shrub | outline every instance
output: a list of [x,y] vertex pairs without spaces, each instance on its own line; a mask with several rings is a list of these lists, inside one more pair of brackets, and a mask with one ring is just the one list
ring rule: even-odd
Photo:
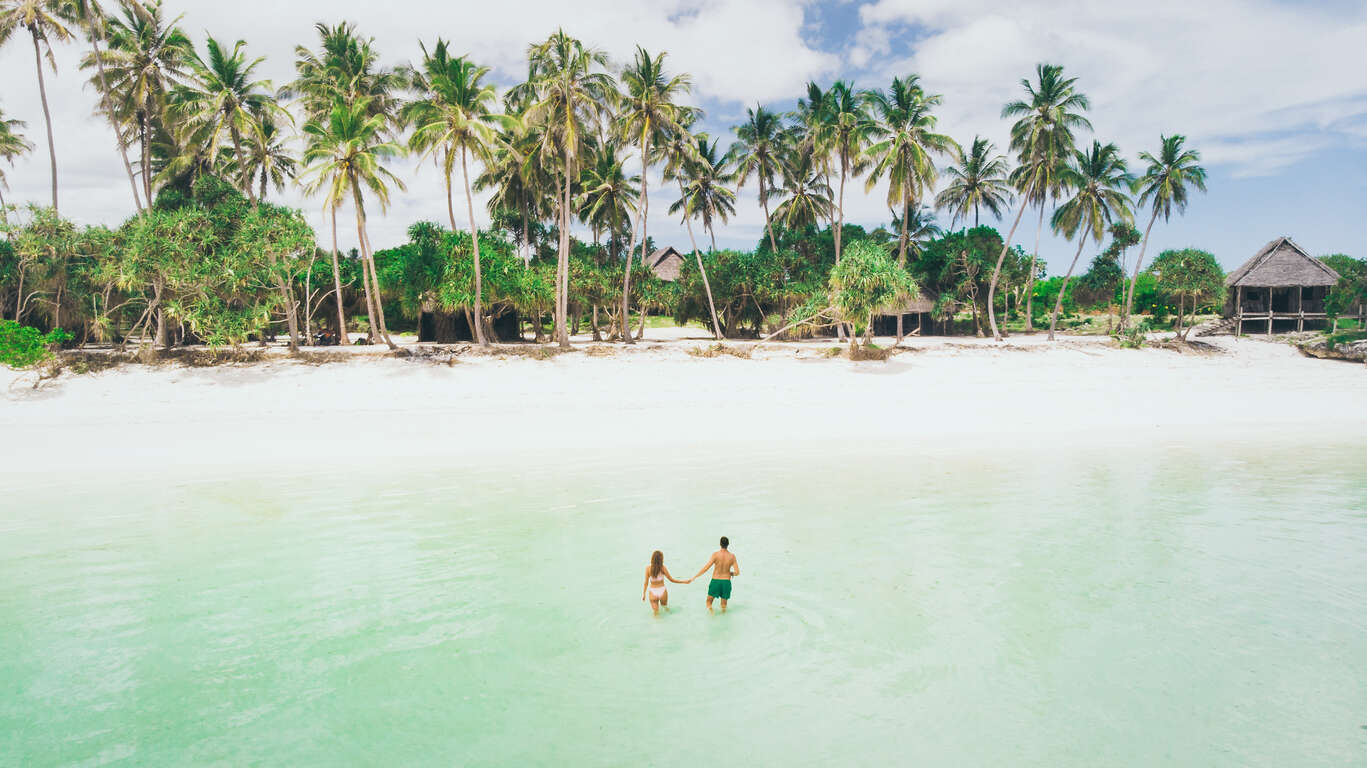
[[24,369],[42,362],[51,356],[53,346],[69,341],[73,336],[62,329],[56,329],[46,334],[41,333],[38,329],[22,325],[12,320],[0,320],[0,363],[15,369]]

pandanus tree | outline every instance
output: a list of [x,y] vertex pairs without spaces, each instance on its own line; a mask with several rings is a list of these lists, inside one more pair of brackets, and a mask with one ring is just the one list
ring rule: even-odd
[[1057,178],[1062,161],[1074,151],[1075,140],[1073,130],[1081,128],[1091,129],[1090,122],[1080,113],[1090,105],[1087,97],[1076,90],[1076,78],[1065,78],[1061,66],[1040,63],[1036,69],[1036,82],[1022,79],[1021,84],[1028,98],[1009,103],[1002,110],[1002,118],[1018,118],[1011,130],[1011,147],[1019,154],[1018,167],[1012,177],[1021,196],[1016,217],[1004,240],[989,284],[987,305],[990,326],[995,340],[1001,341],[1002,335],[996,321],[994,304],[996,289],[1001,277],[1002,267],[1025,208],[1033,204],[1041,204],[1045,193],[1057,188]]
[[[636,241],[640,241],[642,264],[646,258],[649,207],[648,172],[652,158],[652,144],[679,131],[692,120],[694,110],[677,102],[691,90],[691,78],[686,74],[669,77],[664,68],[665,52],[653,56],[643,47],[638,46],[632,63],[623,70],[621,78],[623,91],[617,126],[622,138],[638,147],[641,159],[641,203],[637,211],[637,225],[633,228],[632,241],[624,271],[621,319],[623,340],[629,344],[633,341],[629,329],[629,310],[631,263]],[[644,311],[641,324],[644,330]]]
[[457,227],[454,212],[451,177],[458,157],[467,205],[468,226],[472,240],[474,283],[472,329],[476,341],[482,346],[490,345],[483,310],[482,274],[479,239],[476,225],[468,160],[470,156],[483,165],[489,164],[496,139],[496,128],[503,118],[494,111],[497,100],[494,87],[483,81],[490,68],[477,65],[467,58],[451,56],[446,41],[438,39],[431,52],[423,45],[423,63],[413,76],[412,88],[420,97],[404,106],[403,120],[414,128],[408,145],[414,152],[433,159],[441,170],[444,178],[448,212],[453,232]]
[[781,177],[783,169],[783,158],[790,149],[791,135],[783,121],[782,116],[758,105],[753,108],[747,108],[746,122],[734,128],[738,140],[731,146],[729,153],[735,166],[735,179],[738,188],[747,184],[752,177],[757,180],[759,202],[765,218],[765,228],[771,250],[777,253],[777,246],[773,231],[769,202],[775,191],[776,183]]
[[951,217],[951,228],[971,213],[975,229],[979,225],[981,209],[986,208],[995,218],[1001,218],[1002,212],[1010,203],[1013,197],[1008,179],[1009,166],[1005,156],[997,154],[995,146],[988,140],[975,136],[968,152],[958,151],[956,162],[944,171],[949,181],[934,202],[938,209],[950,211]]
[[392,349],[396,348],[387,331],[381,293],[368,236],[364,194],[369,189],[383,211],[388,205],[391,185],[404,190],[403,182],[384,166],[386,162],[400,156],[404,149],[387,138],[390,132],[387,115],[371,115],[368,100],[362,99],[350,105],[338,103],[326,123],[308,122],[304,128],[307,145],[303,160],[309,164],[303,175],[309,180],[306,190],[309,194],[322,193],[325,206],[333,212],[350,196],[355,208],[358,241],[362,264],[362,274],[372,337],[377,329],[381,339]]
[[178,132],[183,136],[194,137],[194,143],[216,149],[226,140],[230,143],[236,170],[236,187],[255,205],[256,195],[249,170],[247,146],[262,141],[262,124],[268,120],[283,119],[285,113],[273,96],[271,81],[255,79],[255,72],[265,58],[249,59],[245,53],[246,41],[238,40],[230,50],[210,36],[206,44],[206,58],[193,53],[189,59],[190,82],[175,90],[169,111]]
[[715,251],[715,237],[712,226],[713,220],[719,218],[724,220],[734,213],[734,193],[725,185],[728,180],[724,157],[719,155],[717,141],[710,141],[706,133],[694,135],[684,131],[672,136],[667,151],[666,177],[674,179],[679,186],[680,199],[671,205],[669,213],[680,214],[686,226],[706,295],[715,338],[722,339],[722,333],[707,272],[699,251],[691,223],[694,217],[701,217],[712,239],[712,250]]
[[107,49],[104,54],[107,86],[124,136],[136,138],[140,151],[137,171],[141,179],[144,204],[150,207],[153,200],[153,147],[167,134],[166,107],[169,93],[187,77],[192,51],[191,42],[176,25],[180,17],[167,21],[163,16],[160,3],[129,0],[119,18],[108,19]]
[[528,80],[513,89],[511,96],[516,102],[526,104],[526,119],[540,138],[535,161],[554,165],[560,184],[557,202],[559,233],[554,329],[555,340],[563,347],[569,348],[568,316],[569,229],[572,222],[571,188],[588,156],[594,127],[609,112],[617,97],[614,81],[605,71],[608,61],[607,56],[558,30],[545,41],[530,47]]
[[1048,339],[1053,341],[1066,290],[1088,236],[1100,244],[1109,225],[1116,220],[1129,222],[1132,217],[1127,191],[1133,180],[1116,145],[1094,142],[1088,151],[1076,150],[1059,171],[1059,185],[1071,192],[1071,197],[1058,208],[1051,220],[1052,227],[1069,239],[1077,236],[1078,248],[1061,284],[1051,319]]
[[99,0],[72,0],[69,7],[71,15],[83,28],[91,45],[91,52],[87,60],[82,62],[83,69],[93,63],[96,72],[94,84],[100,97],[100,110],[109,122],[115,133],[118,150],[123,166],[131,186],[136,210],[141,211],[144,207],[137,181],[127,152],[128,142],[120,126],[110,82],[105,69],[103,52],[101,46],[107,35],[109,20]]
[[56,73],[56,62],[52,48],[53,42],[66,42],[74,37],[68,26],[70,13],[69,3],[64,0],[4,0],[0,5],[0,45],[7,41],[10,36],[21,30],[29,35],[33,46],[35,67],[46,128],[50,160],[52,204],[54,211],[58,210],[57,156],[51,116],[42,64],[45,57],[52,70]]
[[[8,119],[0,111],[0,159],[12,164],[16,158],[32,150],[32,145],[18,130],[26,125],[22,120]],[[2,191],[7,188],[7,180],[4,170],[0,168],[0,224],[7,225],[8,221],[6,209]]]
[[1160,136],[1162,145],[1158,156],[1142,151],[1140,158],[1146,165],[1144,174],[1136,180],[1134,188],[1140,207],[1149,206],[1152,212],[1145,230],[1140,252],[1125,297],[1125,311],[1121,320],[1122,326],[1127,325],[1132,311],[1135,284],[1142,265],[1151,229],[1160,214],[1168,222],[1174,209],[1182,213],[1188,205],[1191,188],[1206,192],[1206,171],[1200,164],[1200,155],[1198,151],[1185,148],[1185,137],[1181,135]]

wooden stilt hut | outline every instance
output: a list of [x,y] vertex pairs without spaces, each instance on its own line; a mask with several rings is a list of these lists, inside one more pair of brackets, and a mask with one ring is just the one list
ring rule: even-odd
[[1227,315],[1233,318],[1235,336],[1244,335],[1246,324],[1253,323],[1253,332],[1265,331],[1269,335],[1277,331],[1305,331],[1307,323],[1322,327],[1327,321],[1325,298],[1329,290],[1339,279],[1338,273],[1294,243],[1289,237],[1280,237],[1267,244],[1242,266],[1227,276]]

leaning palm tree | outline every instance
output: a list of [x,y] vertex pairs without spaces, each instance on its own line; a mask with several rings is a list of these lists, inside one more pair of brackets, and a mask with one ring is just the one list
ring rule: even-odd
[[1127,192],[1133,180],[1115,144],[1102,145],[1095,140],[1089,151],[1075,150],[1070,162],[1065,163],[1059,173],[1059,183],[1063,188],[1072,190],[1072,196],[1058,208],[1051,221],[1053,228],[1070,239],[1077,235],[1078,248],[1061,285],[1051,319],[1048,339],[1053,341],[1065,293],[1088,235],[1099,243],[1103,239],[1107,226],[1114,220],[1130,221],[1132,217]]
[[4,0],[0,5],[0,46],[17,30],[22,29],[30,34],[34,51],[34,59],[46,127],[51,167],[52,208],[56,211],[58,206],[57,158],[50,110],[47,98],[42,62],[45,54],[52,71],[56,73],[56,64],[51,45],[55,42],[66,42],[74,37],[67,25],[69,21],[69,4],[63,0]]
[[990,282],[987,303],[990,326],[995,340],[1000,341],[1002,336],[995,317],[994,297],[1006,255],[1025,209],[1032,204],[1042,204],[1042,194],[1057,187],[1057,176],[1063,161],[1073,151],[1074,141],[1073,130],[1079,128],[1091,129],[1090,122],[1080,113],[1089,107],[1089,98],[1076,90],[1076,78],[1064,78],[1061,65],[1039,64],[1036,69],[1036,83],[1022,78],[1021,84],[1029,99],[1008,103],[1002,110],[1002,118],[1019,117],[1012,129],[1012,146],[1019,154],[1018,169],[1012,176],[1022,197],[1017,215],[1004,241]]
[[536,127],[540,140],[537,155],[541,162],[554,163],[561,183],[557,204],[559,211],[559,239],[554,333],[556,341],[563,347],[569,348],[568,305],[569,231],[571,223],[571,188],[589,151],[593,128],[618,98],[612,77],[604,71],[608,63],[607,56],[558,30],[545,41],[530,47],[528,80],[513,89],[510,95],[515,101],[526,104],[526,120]]
[[238,172],[237,187],[255,204],[256,199],[251,176],[247,174],[248,165],[244,141],[260,142],[263,121],[274,118],[283,111],[273,97],[271,81],[254,79],[256,70],[265,58],[248,59],[245,53],[246,42],[239,39],[229,51],[212,36],[206,43],[207,59],[194,54],[190,60],[191,78],[188,84],[176,90],[170,111],[181,134],[196,136],[202,146],[219,147],[225,138],[230,141]]
[[143,211],[143,205],[136,178],[127,151],[128,144],[124,133],[120,128],[116,108],[112,98],[111,83],[106,73],[101,45],[107,34],[109,20],[99,0],[71,0],[69,7],[72,18],[82,26],[91,45],[91,55],[82,61],[82,68],[89,68],[92,63],[96,71],[93,83],[100,98],[100,108],[115,132],[119,154],[132,189],[136,210]]
[[1151,206],[1152,213],[1126,294],[1125,312],[1121,320],[1122,326],[1127,325],[1131,314],[1135,283],[1143,262],[1150,231],[1160,214],[1168,222],[1175,207],[1179,213],[1185,211],[1189,196],[1188,185],[1202,192],[1206,192],[1206,171],[1200,164],[1200,152],[1184,148],[1185,137],[1181,135],[1160,136],[1162,146],[1157,157],[1144,151],[1139,156],[1146,165],[1145,174],[1137,180],[1133,191],[1138,195],[1138,206]]
[[459,159],[467,204],[468,223],[473,249],[474,280],[473,333],[479,346],[488,346],[482,302],[482,276],[478,232],[476,227],[468,159],[471,155],[484,166],[489,163],[496,138],[495,129],[502,117],[495,114],[496,94],[493,86],[482,81],[490,68],[477,65],[466,58],[450,56],[447,42],[439,38],[431,52],[422,46],[424,57],[421,68],[413,74],[412,88],[420,97],[406,105],[402,113],[404,122],[414,127],[409,144],[411,150],[434,160],[442,170],[452,231],[456,230],[451,179],[457,155]]
[[104,54],[108,87],[112,95],[110,99],[125,137],[134,137],[140,147],[138,172],[141,177],[144,204],[150,206],[153,200],[153,148],[167,128],[165,111],[168,94],[187,76],[189,58],[193,55],[190,41],[177,26],[180,17],[167,21],[162,15],[160,3],[129,0],[119,18],[108,20],[107,50]]
[[[14,159],[32,150],[33,146],[18,130],[26,125],[23,121],[15,119],[7,119],[0,111],[0,158],[12,164]],[[3,194],[0,194],[0,224],[7,225],[8,221]],[[7,189],[7,181],[4,171],[0,168],[0,190]]]
[[[326,123],[308,122],[304,128],[307,144],[304,160],[310,164],[303,174],[309,181],[305,191],[310,194],[322,192],[326,206],[334,213],[349,193],[355,206],[358,240],[362,261],[362,274],[371,321],[371,335],[378,328],[381,339],[392,349],[397,349],[387,331],[379,285],[367,229],[363,190],[369,189],[383,210],[388,206],[390,184],[404,190],[404,183],[385,167],[384,163],[401,155],[404,148],[386,138],[390,131],[386,115],[370,115],[370,106],[365,99],[351,104],[337,104]],[[334,241],[334,275],[336,275],[336,246]],[[341,298],[338,290],[339,316]]]
[[675,180],[679,187],[680,199],[671,205],[669,213],[681,213],[686,227],[707,298],[715,339],[723,338],[708,275],[700,254],[691,221],[695,216],[703,215],[707,227],[707,208],[714,208],[719,204],[733,212],[734,192],[722,185],[725,180],[717,167],[721,162],[717,156],[716,141],[709,146],[707,134],[701,133],[696,136],[685,130],[671,134],[665,147],[666,161],[665,178]]
[[839,186],[836,204],[837,219],[834,232],[835,262],[839,263],[842,250],[843,210],[844,190],[847,177],[860,170],[860,161],[864,150],[877,131],[877,125],[867,107],[867,101],[846,81],[836,81],[827,93],[818,117],[817,145],[836,158],[839,170]]
[[775,189],[776,180],[782,175],[783,156],[788,152],[792,136],[784,124],[782,116],[758,106],[747,109],[747,120],[734,129],[738,139],[729,150],[736,166],[735,174],[737,187],[745,185],[753,175],[757,179],[760,204],[765,217],[765,229],[772,249],[776,254],[777,248],[769,206],[769,199]]
[[621,136],[638,147],[641,158],[641,200],[624,271],[621,319],[623,340],[628,344],[634,341],[628,329],[631,267],[636,240],[641,243],[641,263],[646,259],[649,202],[648,187],[648,168],[652,157],[651,146],[661,137],[682,130],[682,125],[691,121],[693,110],[676,102],[679,98],[688,94],[691,89],[691,78],[685,74],[668,76],[664,68],[665,52],[652,56],[644,47],[638,46],[632,63],[623,70],[621,79],[624,90],[621,102],[617,128]]
[[985,208],[995,217],[1000,218],[1003,210],[1013,198],[1008,180],[1008,163],[1005,156],[996,154],[995,146],[988,140],[976,135],[967,153],[960,151],[955,164],[946,169],[945,174],[950,180],[935,202],[936,207],[951,212],[951,229],[971,212],[975,228],[980,224],[980,209]]

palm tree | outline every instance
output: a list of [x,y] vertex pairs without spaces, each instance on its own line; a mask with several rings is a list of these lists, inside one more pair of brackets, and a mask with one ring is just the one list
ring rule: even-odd
[[1115,144],[1102,145],[1094,140],[1090,151],[1075,150],[1071,162],[1065,163],[1058,174],[1060,186],[1073,190],[1071,198],[1058,208],[1051,221],[1052,227],[1070,239],[1078,235],[1078,248],[1061,285],[1051,320],[1048,339],[1053,340],[1065,293],[1088,234],[1098,243],[1103,239],[1107,227],[1115,218],[1129,223],[1132,216],[1127,192],[1133,180]]
[[980,224],[980,208],[986,208],[995,217],[1000,218],[1003,210],[1010,202],[1013,196],[1008,181],[1008,164],[1005,156],[996,154],[996,148],[991,142],[976,135],[967,154],[960,150],[955,164],[945,170],[950,181],[936,199],[936,208],[951,210],[951,229],[972,211],[975,228]]
[[857,173],[864,148],[877,131],[877,125],[868,111],[866,101],[846,81],[836,81],[827,93],[818,116],[817,146],[834,155],[839,165],[839,186],[836,209],[838,219],[834,229],[835,261],[839,263],[842,251],[843,205],[845,182],[851,172]]
[[694,215],[704,214],[705,226],[709,226],[707,210],[729,195],[730,202],[722,202],[722,206],[734,211],[734,193],[719,184],[724,180],[719,173],[716,141],[709,146],[707,133],[693,135],[687,130],[672,133],[665,148],[667,163],[665,171],[665,178],[675,180],[679,187],[680,199],[671,205],[669,213],[682,213],[706,295],[715,339],[723,338],[706,268],[702,261],[691,223]]
[[[267,116],[259,124],[259,129],[247,148],[246,157],[248,165],[244,177],[250,181],[254,179],[258,185],[258,200],[264,200],[270,187],[278,192],[283,190],[287,182],[295,178],[298,171],[297,160],[285,144],[285,137],[276,118]],[[283,117],[288,119],[288,112],[282,112]]]
[[125,136],[136,136],[140,146],[139,172],[142,178],[143,201],[149,208],[153,200],[153,145],[165,128],[165,107],[168,93],[185,78],[192,51],[190,41],[176,25],[180,17],[167,22],[162,16],[160,3],[128,0],[121,18],[108,20],[108,49],[104,55],[111,99]]
[[261,123],[282,111],[272,94],[270,80],[253,80],[255,71],[265,58],[248,60],[244,51],[246,41],[238,40],[229,52],[213,36],[207,39],[207,60],[193,53],[189,61],[192,74],[190,83],[177,89],[170,111],[182,135],[197,136],[201,145],[213,148],[219,147],[225,137],[230,140],[238,172],[238,187],[254,204],[256,200],[243,143],[244,139],[261,142]]
[[[14,159],[32,150],[33,146],[18,130],[26,125],[23,121],[15,119],[7,119],[0,111],[0,158],[13,164]],[[8,220],[3,195],[0,193],[0,224],[8,225]],[[3,170],[0,170],[0,190],[7,189],[7,181]]]
[[56,65],[51,42],[64,42],[72,39],[73,35],[66,25],[69,14],[68,3],[61,0],[5,0],[0,6],[0,46],[6,41],[13,32],[21,28],[29,33],[33,43],[35,65],[46,127],[51,167],[52,206],[55,212],[58,208],[58,194],[57,161],[50,109],[48,103],[42,65],[44,53],[52,70],[56,73]]
[[[608,142],[598,148],[593,165],[585,170],[581,182],[582,189],[580,203],[581,217],[597,230],[606,230],[609,234],[609,243],[614,242],[622,229],[622,224],[636,209],[640,195],[639,188],[642,178],[637,175],[628,176],[625,167],[625,160],[620,157],[617,147]],[[610,254],[615,259],[617,254]]]
[[524,253],[524,264],[529,267],[532,257],[531,222],[549,218],[553,207],[545,190],[554,184],[546,166],[537,161],[540,136],[534,128],[528,125],[523,114],[515,112],[506,115],[505,126],[498,132],[491,158],[485,165],[484,171],[475,180],[475,190],[492,192],[488,202],[488,208],[491,216],[503,211],[513,212],[520,219]]
[[1017,215],[1005,239],[990,282],[987,302],[990,326],[995,340],[1000,341],[1002,336],[995,319],[994,297],[1005,258],[1025,208],[1032,204],[1042,204],[1042,194],[1058,187],[1056,179],[1062,162],[1074,148],[1074,128],[1091,128],[1090,122],[1079,112],[1089,107],[1089,99],[1075,89],[1076,78],[1064,78],[1062,66],[1040,63],[1036,69],[1037,80],[1034,84],[1023,78],[1021,84],[1030,98],[1009,103],[1002,110],[1002,118],[1019,117],[1012,129],[1012,146],[1019,154],[1019,167],[1013,175],[1022,198]]
[[[363,191],[369,188],[384,210],[389,202],[389,183],[404,190],[403,182],[384,166],[384,162],[402,154],[402,147],[387,139],[389,119],[386,115],[370,115],[371,105],[364,98],[350,105],[338,103],[326,123],[308,122],[304,128],[308,145],[303,159],[310,164],[304,175],[312,178],[305,191],[310,194],[322,192],[326,206],[331,209],[335,221],[335,211],[350,192],[356,211],[358,239],[362,261],[362,275],[373,336],[377,325],[382,339],[392,350],[397,348],[388,335],[378,281],[367,231]],[[334,241],[334,275],[336,275],[336,245]],[[339,314],[341,297],[338,290]]]
[[[641,203],[637,212],[637,224],[633,229],[631,246],[624,270],[622,310],[621,316],[623,340],[627,343],[634,342],[629,330],[629,307],[631,262],[636,240],[641,242],[641,262],[645,263],[647,242],[649,201],[648,190],[648,168],[651,158],[651,144],[661,137],[683,130],[681,126],[692,119],[692,108],[677,104],[676,100],[691,91],[691,78],[686,74],[669,77],[664,70],[665,52],[653,57],[644,47],[638,46],[632,63],[623,70],[621,78],[625,90],[618,119],[618,130],[625,139],[636,144],[641,155]],[[642,329],[645,324],[642,312]]]
[[608,65],[607,56],[558,30],[545,41],[529,48],[529,76],[526,82],[514,88],[510,95],[514,100],[527,104],[526,120],[538,128],[540,143],[537,154],[542,162],[557,162],[562,185],[557,204],[560,212],[555,319],[555,338],[562,347],[569,348],[568,322],[568,278],[569,232],[571,221],[571,185],[578,177],[580,166],[588,152],[593,128],[617,98],[612,77],[602,70]]
[[738,140],[728,150],[736,165],[735,177],[738,188],[746,184],[752,175],[757,179],[759,190],[759,201],[765,217],[765,227],[772,250],[776,253],[777,247],[772,227],[772,219],[769,208],[769,199],[774,190],[776,179],[781,176],[783,168],[783,157],[788,151],[792,136],[784,124],[781,116],[758,105],[748,109],[746,122],[734,129]]
[[811,153],[798,151],[790,154],[785,160],[783,167],[783,184],[778,193],[786,197],[775,210],[775,217],[787,230],[806,226],[816,226],[822,221],[829,221],[833,212],[832,192],[824,174],[818,166],[817,158]]
[[719,140],[713,140],[705,133],[699,133],[692,137],[695,148],[688,160],[674,169],[674,176],[682,183],[681,198],[671,206],[670,213],[678,213],[686,209],[690,215],[699,215],[710,238],[712,251],[716,251],[715,224],[718,220],[724,224],[735,211],[735,193],[727,185],[735,177],[729,167],[729,156],[719,152]]
[[404,106],[404,121],[414,127],[409,149],[435,160],[443,172],[452,232],[456,229],[452,198],[451,176],[458,153],[467,201],[468,224],[473,246],[474,280],[473,330],[476,341],[482,346],[489,346],[489,340],[484,328],[481,261],[467,156],[472,154],[476,160],[487,165],[495,142],[495,127],[501,118],[493,113],[496,100],[494,86],[481,82],[490,70],[462,57],[451,57],[445,40],[438,39],[431,53],[422,45],[424,58],[421,69],[414,74],[411,87],[422,97]]
[[[399,107],[397,94],[408,85],[404,73],[382,67],[372,39],[359,37],[354,26],[345,22],[331,27],[319,22],[315,27],[320,39],[320,50],[314,52],[303,46],[296,46],[296,79],[282,90],[281,98],[298,100],[303,107],[307,119],[314,122],[327,122],[337,102],[350,105],[364,100],[368,104],[369,116],[397,114]],[[397,127],[388,123],[387,131]]]
[[1184,148],[1185,137],[1181,135],[1160,136],[1161,144],[1160,152],[1156,157],[1146,151],[1140,154],[1140,160],[1146,163],[1145,174],[1136,181],[1133,191],[1138,195],[1138,206],[1151,206],[1152,214],[1145,231],[1142,246],[1126,294],[1125,312],[1121,320],[1122,326],[1127,325],[1131,314],[1135,283],[1143,262],[1150,231],[1159,214],[1168,222],[1175,206],[1179,213],[1185,211],[1189,198],[1188,184],[1201,192],[1206,192],[1206,170],[1199,165],[1200,152]]
[[69,8],[72,16],[85,30],[92,47],[92,51],[88,61],[82,61],[82,68],[88,68],[92,62],[96,70],[94,84],[100,96],[100,108],[115,131],[119,154],[132,189],[136,210],[143,211],[143,205],[136,178],[127,154],[127,141],[120,127],[112,97],[110,83],[106,75],[101,45],[105,37],[109,21],[105,12],[98,0],[71,0]]

